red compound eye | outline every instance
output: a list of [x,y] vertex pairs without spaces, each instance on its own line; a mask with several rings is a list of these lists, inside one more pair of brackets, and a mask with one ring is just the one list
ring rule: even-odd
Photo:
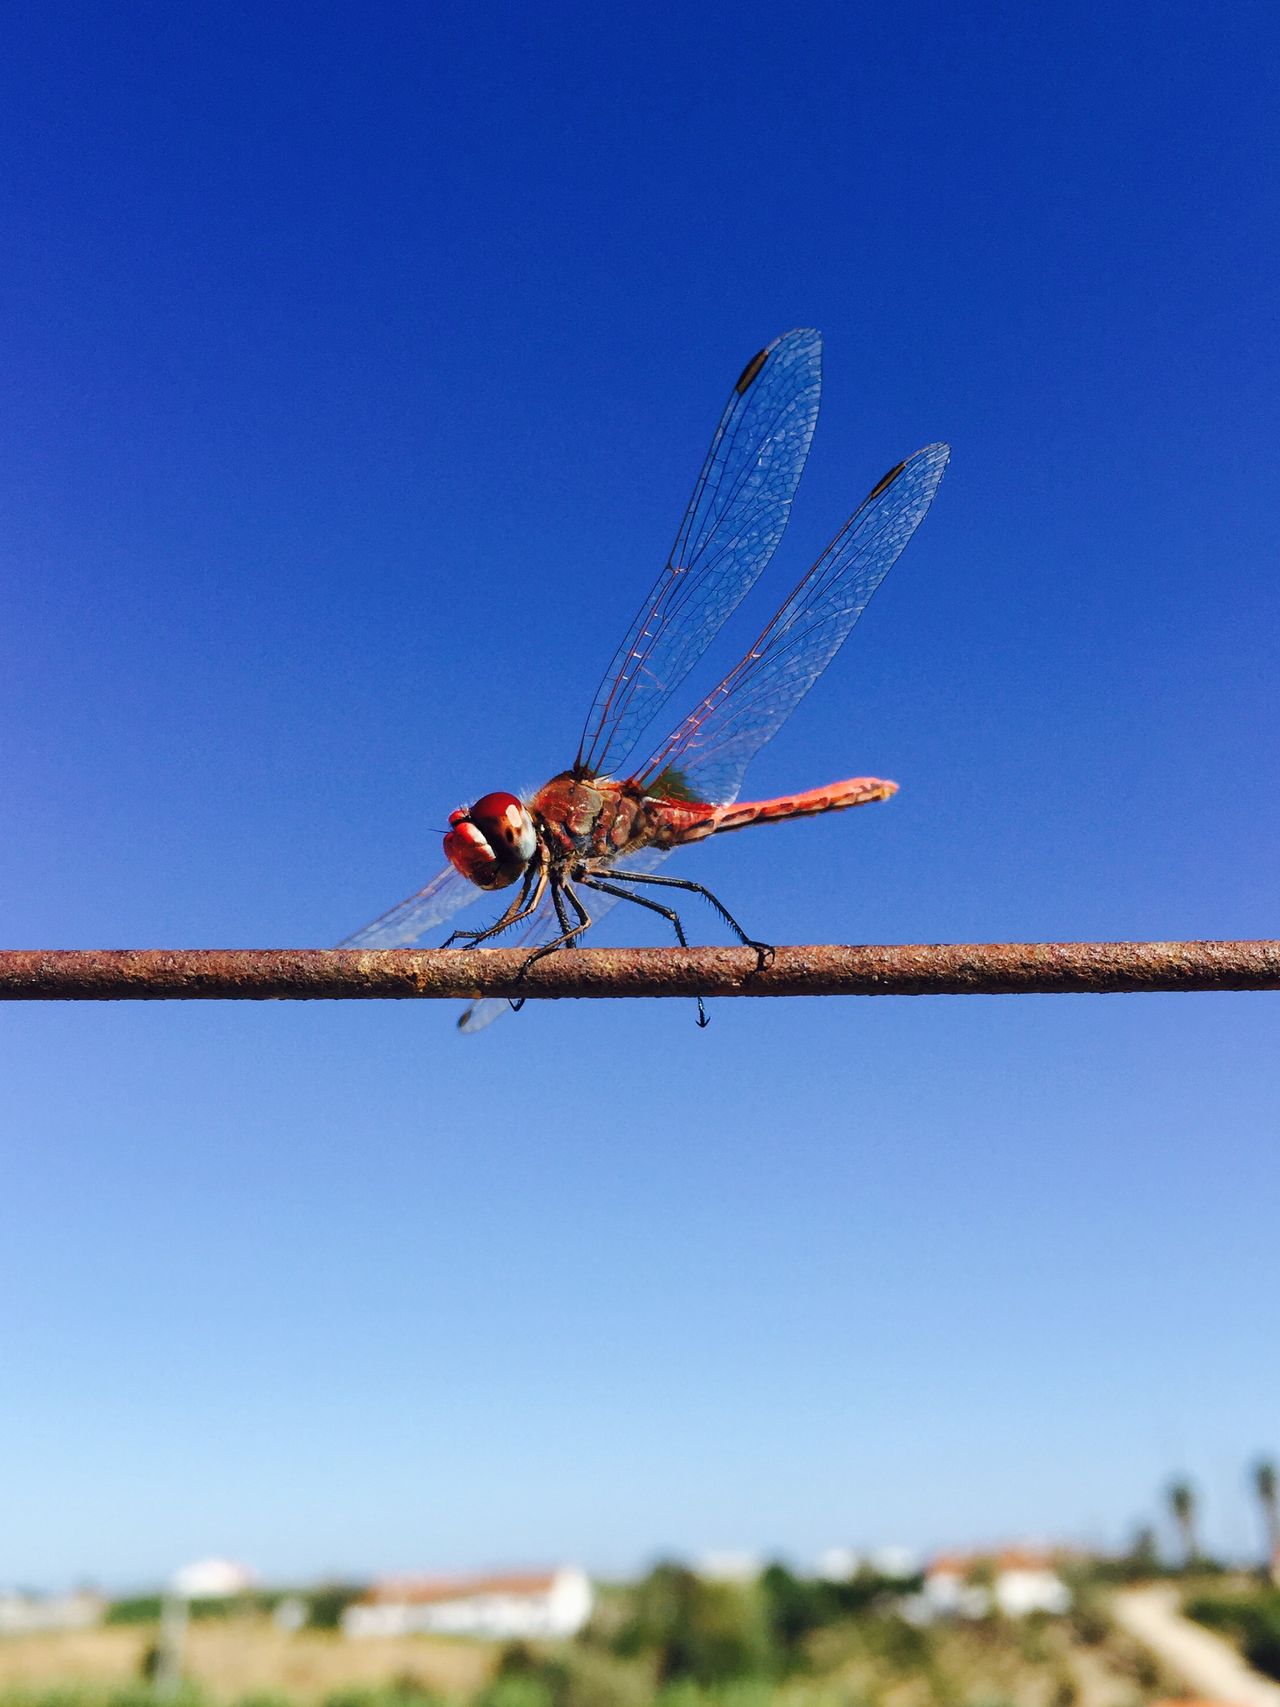
[[461,808],[450,814],[451,831],[444,838],[445,855],[458,871],[482,889],[494,889],[509,885],[522,875],[536,851],[537,837],[531,816],[516,796],[503,792],[494,792],[483,797],[469,810]]
[[458,872],[482,888],[494,888],[498,867],[491,848],[477,827],[469,822],[460,819],[444,838],[444,853]]
[[513,795],[500,791],[485,795],[472,806],[469,816],[471,820],[482,832],[500,859],[504,848],[514,848],[524,832],[525,812],[519,800]]

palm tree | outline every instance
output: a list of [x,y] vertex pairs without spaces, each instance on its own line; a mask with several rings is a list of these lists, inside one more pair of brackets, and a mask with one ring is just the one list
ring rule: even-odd
[[1262,1508],[1267,1557],[1265,1563],[1267,1568],[1273,1573],[1280,1568],[1280,1495],[1277,1484],[1277,1470],[1274,1462],[1262,1458],[1255,1464],[1252,1477],[1254,1490]]
[[1193,1488],[1187,1480],[1179,1478],[1170,1485],[1168,1495],[1170,1509],[1182,1536],[1185,1568],[1193,1567],[1199,1556],[1196,1529],[1196,1498]]

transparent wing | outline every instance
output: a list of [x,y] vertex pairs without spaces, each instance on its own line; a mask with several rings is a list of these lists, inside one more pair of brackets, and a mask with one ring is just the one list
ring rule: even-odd
[[337,945],[341,948],[387,948],[411,946],[427,931],[447,920],[464,907],[482,898],[485,892],[451,867],[446,867],[431,883]]
[[[562,931],[549,888],[522,933],[513,943],[504,940],[494,946],[526,948],[531,951],[560,935]],[[482,1030],[511,1009],[507,998],[482,998],[469,1006],[458,1021],[458,1028],[469,1035]],[[593,926],[619,902],[617,897],[589,890],[579,890],[580,896],[589,913]],[[647,848],[627,857],[624,863],[628,870],[649,872],[664,861],[671,849]],[[566,903],[566,912],[571,920],[576,917]]]
[[670,736],[636,775],[654,793],[723,802],[736,799],[748,761],[776,732],[835,655],[928,510],[949,458],[949,447],[936,443],[916,453],[879,482],[798,586],[745,657]]
[[742,373],[724,410],[667,563],[649,597],[625,635],[599,685],[585,723],[576,763],[595,774],[617,774],[651,721],[703,653],[766,566],[783,533],[814,430],[820,394],[821,337],[815,330],[797,329],[783,335],[752,359]]

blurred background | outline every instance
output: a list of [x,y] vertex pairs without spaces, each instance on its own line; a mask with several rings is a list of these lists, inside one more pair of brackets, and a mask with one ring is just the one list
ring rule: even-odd
[[[447,812],[487,790],[533,788],[570,761],[598,675],[664,559],[723,398],[749,355],[792,325],[825,333],[824,407],[787,540],[707,668],[727,662],[887,466],[936,438],[955,450],[933,512],[848,647],[749,775],[759,795],[871,772],[902,784],[875,810],[758,830],[680,856],[758,936],[781,943],[1273,936],[1277,789],[1275,8],[763,7],[106,6],[13,7],[0,68],[4,206],[0,684],[3,940],[12,948],[328,946],[432,877]],[[1276,1661],[1274,1469],[1280,1433],[1274,1318],[1280,1064],[1268,996],[716,1003],[704,1034],[687,1003],[536,1004],[471,1040],[433,1003],[11,1005],[1,1027],[0,1694],[184,1693],[214,1702],[396,1692],[519,1707],[638,1707],[655,1695],[1114,1707],[1190,1692],[1250,1707]],[[661,930],[614,912],[599,940],[659,942]]]

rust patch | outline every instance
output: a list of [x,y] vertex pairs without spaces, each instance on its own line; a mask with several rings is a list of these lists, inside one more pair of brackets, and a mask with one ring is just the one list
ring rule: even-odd
[[635,997],[847,995],[962,995],[1280,990],[1280,941],[1235,941],[779,947],[763,969],[751,948],[587,949],[545,957],[521,976],[528,956],[524,950],[242,950],[0,951],[0,1000],[200,1000],[449,999],[515,995],[534,997]]

